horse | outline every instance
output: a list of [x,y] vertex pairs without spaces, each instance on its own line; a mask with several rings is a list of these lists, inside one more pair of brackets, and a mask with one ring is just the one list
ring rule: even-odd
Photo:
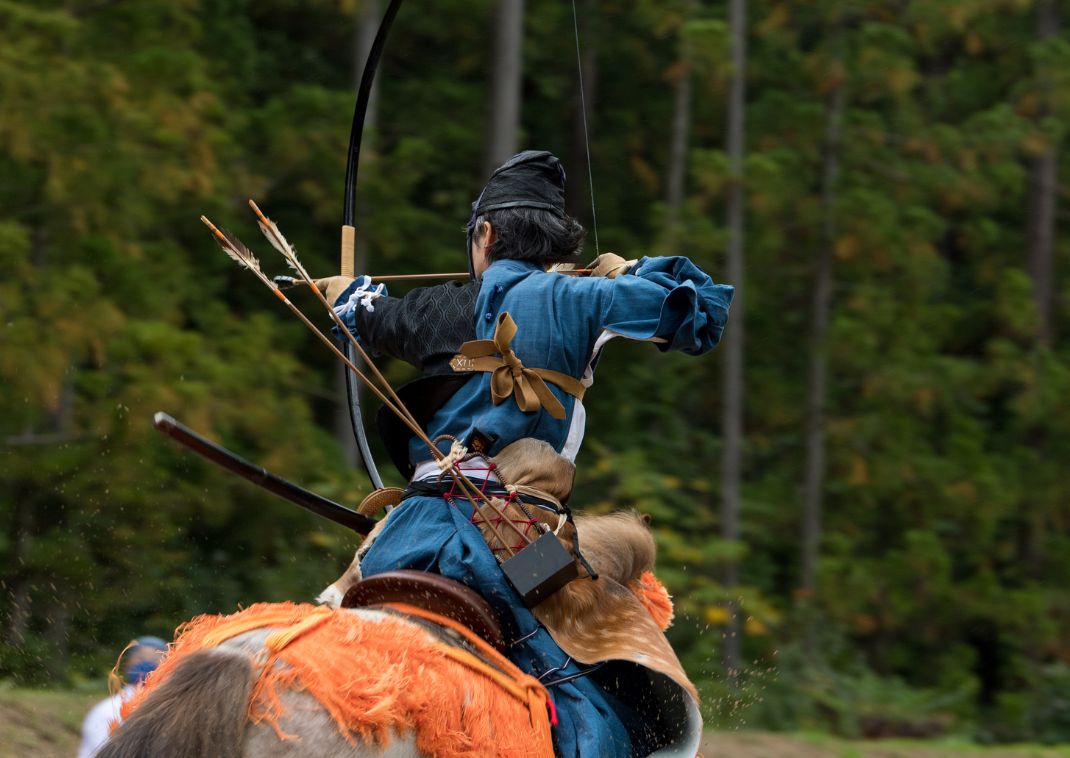
[[[319,595],[320,607],[261,603],[231,617],[201,617],[180,631],[172,651],[143,691],[123,709],[125,719],[99,754],[102,758],[223,756],[317,756],[405,758],[429,755],[472,758],[486,755],[548,757],[553,755],[545,689],[472,634],[460,641],[462,647],[477,648],[483,663],[460,663],[443,652],[446,640],[455,643],[467,632],[462,628],[443,629],[390,608],[337,608],[339,601],[360,578],[360,557],[374,538],[374,533],[363,543],[348,570]],[[545,604],[543,623],[555,624],[576,649],[564,649],[582,661],[586,640],[600,638],[608,616],[622,618],[622,596],[629,597],[648,627],[661,631],[672,612],[665,590],[642,593],[656,552],[647,519],[633,513],[576,518],[584,554],[600,578],[597,582],[574,581]],[[674,681],[692,697],[679,697],[682,751],[665,755],[693,755],[699,721],[696,696],[665,641],[653,651],[667,660],[654,675],[662,689]],[[255,610],[263,623],[251,627],[239,617]],[[644,666],[658,657],[643,654]],[[441,667],[435,672],[428,667],[433,660]],[[324,638],[345,644],[326,645]]]
[[141,692],[123,706],[125,719],[99,754],[105,758],[225,756],[317,756],[413,758],[430,755],[461,758],[488,755],[547,758],[553,754],[546,691],[538,681],[513,668],[504,657],[455,622],[415,608],[395,607],[342,609],[287,603],[257,604],[230,616],[200,616],[181,629],[167,657]]

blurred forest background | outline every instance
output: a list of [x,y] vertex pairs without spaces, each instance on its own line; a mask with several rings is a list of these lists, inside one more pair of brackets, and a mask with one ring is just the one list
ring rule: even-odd
[[[660,573],[678,603],[672,637],[717,724],[860,734],[964,734],[981,741],[1070,740],[1070,402],[1067,188],[1060,181],[1070,104],[1070,4],[1057,0],[576,0],[600,248],[626,256],[683,253],[740,290],[723,346],[700,361],[614,342],[599,371],[573,506],[599,510],[635,507],[654,516]],[[343,570],[357,538],[206,465],[151,430],[152,412],[163,410],[280,474],[353,506],[369,488],[355,457],[338,364],[271,296],[218,252],[197,218],[202,212],[254,245],[270,274],[286,271],[259,237],[244,203],[251,196],[278,222],[315,275],[336,274],[344,163],[356,83],[385,2],[343,0],[0,0],[0,680],[59,687],[102,677],[131,635],[170,632],[184,618],[262,600],[309,599]],[[592,230],[586,250],[595,257],[572,4],[562,2],[415,0],[402,6],[382,60],[359,185],[359,248],[370,274],[463,270],[467,209],[493,166],[517,148],[547,147],[566,161],[573,210]]]

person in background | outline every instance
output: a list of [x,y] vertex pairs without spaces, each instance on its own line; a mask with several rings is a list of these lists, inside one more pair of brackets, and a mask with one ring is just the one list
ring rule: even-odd
[[119,723],[122,703],[134,692],[136,686],[140,683],[156,668],[166,652],[167,644],[162,639],[152,636],[144,636],[130,642],[124,653],[123,672],[125,683],[119,692],[95,705],[86,716],[82,728],[82,737],[77,758],[92,758],[109,738],[112,722]]

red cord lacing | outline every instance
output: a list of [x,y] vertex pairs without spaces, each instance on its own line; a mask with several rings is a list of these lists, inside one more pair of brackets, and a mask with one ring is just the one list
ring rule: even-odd
[[[486,468],[466,467],[462,473],[466,474],[483,472],[485,476],[479,489],[479,493],[483,503],[489,504],[489,498],[486,493],[486,488],[497,467],[495,463],[488,462]],[[499,514],[488,520],[480,512],[478,507],[474,507],[469,519],[470,523],[477,526],[482,523],[491,523],[498,528],[507,518]],[[520,528],[527,539],[532,540],[530,532],[539,522],[533,518],[514,518],[509,520]],[[467,493],[458,490],[458,485],[455,479],[450,488],[443,496],[448,502],[453,503],[454,499],[459,497],[468,499]],[[526,547],[525,542],[505,547],[491,548],[493,553],[499,553],[508,549],[515,553]],[[512,490],[504,500],[507,506],[517,501],[517,493]],[[454,468],[461,474],[460,467],[455,464]]]

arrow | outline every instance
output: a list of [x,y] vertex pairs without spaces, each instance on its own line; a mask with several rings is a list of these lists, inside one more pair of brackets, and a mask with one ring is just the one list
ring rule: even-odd
[[[403,274],[379,276],[369,275],[374,282],[383,282],[413,280],[458,279],[469,279],[469,272],[450,272],[448,273]],[[281,288],[291,288],[303,283],[298,279],[290,276],[280,275],[273,277],[273,282]],[[592,269],[574,269],[555,271],[554,273],[566,275],[582,276],[591,274]]]

